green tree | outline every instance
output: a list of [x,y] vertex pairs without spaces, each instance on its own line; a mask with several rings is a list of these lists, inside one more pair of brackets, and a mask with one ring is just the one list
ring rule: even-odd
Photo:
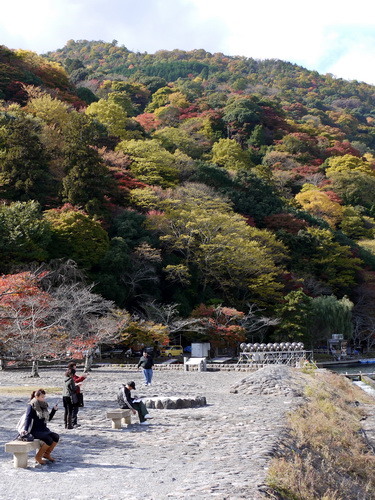
[[267,144],[267,140],[264,128],[262,125],[258,124],[254,128],[252,132],[248,141],[248,146],[260,147]]
[[104,197],[114,187],[114,181],[107,168],[103,163],[97,151],[91,148],[87,147],[80,150],[74,150],[72,155],[69,159],[70,167],[62,183],[62,195],[63,201],[78,206],[83,207],[89,214],[100,214],[103,210]]
[[99,100],[98,98],[89,88],[85,87],[78,87],[76,92],[77,92],[78,97],[88,105]]
[[348,340],[352,334],[352,313],[353,303],[345,296],[339,300],[331,294],[330,296],[322,296],[312,299],[311,304],[311,319],[309,328],[310,344],[312,348],[316,347],[321,344],[326,345],[326,341],[334,334],[341,334]]
[[306,279],[313,278],[326,285],[329,289],[339,293],[347,292],[356,282],[357,274],[360,269],[361,260],[353,256],[350,248],[335,241],[334,236],[330,230],[310,227],[306,230],[301,230],[295,235],[288,233],[280,233],[282,240],[289,248],[291,255],[291,269]]
[[87,115],[78,112],[60,101],[42,93],[36,93],[37,97],[32,98],[29,104],[29,111],[35,115],[43,125],[41,138],[50,158],[49,167],[56,185],[55,189],[60,197],[61,201],[84,207],[85,210],[91,213],[102,213],[104,197],[114,188],[114,182],[108,170],[103,163],[99,153],[92,147],[98,140],[104,129],[100,130],[96,125],[99,124]]
[[89,269],[103,258],[109,247],[109,240],[107,232],[103,229],[100,223],[92,218],[81,210],[77,209],[70,205],[66,205],[59,209],[55,209],[47,210],[44,214],[45,219],[50,223],[52,232],[51,241],[49,247],[50,255],[54,258],[66,258],[73,259],[80,266],[84,268]]
[[152,112],[161,107],[164,106],[169,103],[169,98],[173,91],[170,87],[162,87],[157,90],[152,96],[152,100],[151,101],[148,105],[145,110],[147,112]]
[[328,166],[326,170],[327,177],[330,177],[333,173],[340,172],[356,172],[358,171],[371,176],[375,176],[375,172],[369,163],[361,158],[347,154],[343,156],[337,156],[329,158],[326,162]]
[[136,188],[131,190],[130,195],[130,201],[132,205],[142,212],[147,212],[156,208],[158,204],[159,198],[151,187],[144,188]]
[[254,97],[237,97],[237,96],[229,99],[224,109],[223,119],[227,126],[230,137],[238,136],[242,143],[244,139],[248,139],[254,127],[260,123],[261,109],[258,98]]
[[312,299],[300,289],[299,290],[288,293],[283,299],[282,303],[275,309],[275,315],[281,319],[279,325],[277,326],[276,337],[278,341],[292,341],[299,340],[306,341],[307,337],[310,319],[311,303]]
[[98,93],[102,97],[107,93],[109,99],[113,100],[122,106],[124,110],[128,113],[128,116],[133,116],[142,113],[150,97],[150,91],[142,83],[126,81],[113,81],[107,80],[102,84]]
[[277,213],[282,212],[284,204],[271,184],[264,179],[260,177],[252,170],[242,170],[238,172],[233,176],[225,170],[205,163],[200,163],[194,177],[197,180],[211,186],[231,200],[236,211],[246,216],[252,217],[257,224],[262,224],[264,217]]
[[42,214],[38,203],[34,201],[27,202],[15,202],[8,205],[0,206],[0,249],[1,265],[3,272],[11,264],[46,260],[48,256],[47,248],[49,244],[51,236],[50,224],[42,218]]
[[193,135],[182,129],[174,127],[165,127],[154,132],[153,137],[159,141],[163,147],[174,154],[177,149],[193,158],[199,158],[203,154],[204,150],[195,139]]
[[148,345],[166,345],[169,341],[169,329],[164,325],[145,320],[134,319],[128,323],[126,327],[121,333],[121,338],[123,342],[132,347],[137,348],[141,348]]
[[151,185],[159,185],[163,187],[170,187],[176,185],[178,180],[178,171],[175,165],[175,159],[173,155],[159,144],[154,138],[153,140],[137,141],[138,140],[122,141],[117,147],[117,149],[130,156],[132,161],[130,169],[134,174],[137,179]]
[[97,293],[110,300],[114,301],[118,306],[123,307],[128,294],[128,292],[121,280],[121,276],[127,271],[130,265],[130,256],[131,250],[128,244],[120,237],[113,237],[110,241],[108,250],[92,272],[90,276],[96,283],[95,289]]
[[122,105],[118,104],[114,99],[101,99],[97,102],[94,102],[86,108],[86,114],[90,115],[94,117],[107,128],[109,133],[120,138],[126,138],[126,128],[128,121],[128,116]]
[[41,92],[36,92],[36,96],[30,99],[27,105],[27,111],[29,112],[47,124],[61,129],[68,124],[72,110],[70,106],[58,99],[54,98],[49,94]]
[[41,128],[38,121],[14,106],[10,111],[0,111],[0,196],[7,199],[27,201],[33,199],[43,202],[49,194],[51,187],[51,178],[48,167],[48,158],[44,147],[41,141]]
[[332,183],[333,190],[338,194],[346,205],[361,205],[369,209],[375,205],[375,177],[359,170],[347,170],[349,171],[331,172],[329,173],[329,177]]
[[244,151],[241,147],[235,140],[229,139],[221,139],[213,145],[212,150],[212,161],[216,164],[225,168],[228,170],[239,170],[248,168],[252,166],[248,152]]
[[[115,302],[118,306],[123,307],[133,299],[132,287],[138,287],[137,294],[142,283],[143,289],[140,293],[145,296],[149,290],[155,291],[151,284],[155,282],[156,276],[152,263],[147,266],[143,255],[137,252],[137,248],[141,248],[144,243],[152,243],[151,233],[145,228],[146,216],[131,210],[126,210],[112,220],[109,232],[111,237],[109,249],[91,273],[92,279],[97,283],[96,290],[105,297]],[[140,279],[145,279],[140,284]]]
[[251,299],[266,302],[277,296],[280,286],[277,282],[277,276],[282,271],[281,262],[286,258],[285,247],[269,232],[250,227],[242,217],[234,213],[228,204],[205,188],[194,185],[178,190],[173,200],[166,200],[164,207],[164,214],[150,217],[150,226],[160,233],[160,240],[167,250],[181,256],[182,261],[177,270],[174,264],[169,265],[166,271],[171,279],[187,282],[191,277],[191,266],[198,266],[202,287],[213,286],[228,298],[244,301]]
[[363,210],[358,207],[353,207],[349,206],[344,208],[343,214],[343,218],[341,222],[340,227],[341,231],[353,240],[357,240],[365,238],[370,238],[374,236],[375,220],[370,218],[363,215]]

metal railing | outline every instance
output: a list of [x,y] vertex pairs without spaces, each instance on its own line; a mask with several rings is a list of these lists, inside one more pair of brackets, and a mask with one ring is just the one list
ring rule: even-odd
[[242,343],[240,347],[242,351],[239,355],[237,366],[245,365],[249,366],[260,367],[271,364],[280,364],[292,366],[301,366],[305,361],[312,362],[313,360],[313,352],[305,350],[302,342],[288,342],[284,343],[254,344],[248,344]]

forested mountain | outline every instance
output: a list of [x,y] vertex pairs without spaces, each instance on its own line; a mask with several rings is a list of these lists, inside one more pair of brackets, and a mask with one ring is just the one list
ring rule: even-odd
[[157,320],[149,305],[159,303],[159,312],[169,304],[177,304],[180,315],[210,318],[211,333],[228,343],[242,339],[237,320],[247,313],[250,304],[277,320],[268,331],[262,331],[262,339],[302,338],[318,346],[331,333],[351,334],[357,344],[373,342],[375,265],[375,121],[374,86],[340,79],[277,60],[262,61],[203,51],[159,51],[154,54],[135,53],[112,42],[69,41],[65,47],[42,57],[30,52],[0,48],[0,195],[0,271],[5,274],[27,269],[32,263],[62,258],[73,259],[105,298],[115,301],[118,306]]

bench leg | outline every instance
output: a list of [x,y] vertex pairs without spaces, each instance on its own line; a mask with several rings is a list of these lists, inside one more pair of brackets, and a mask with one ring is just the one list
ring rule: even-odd
[[28,462],[28,453],[26,452],[16,452],[18,453],[13,453],[13,459],[14,457],[13,463],[15,468],[27,468]]
[[121,429],[121,419],[122,421],[121,417],[119,418],[112,418],[112,429]]
[[123,418],[123,420],[126,426],[127,425],[131,425],[131,416],[127,416]]

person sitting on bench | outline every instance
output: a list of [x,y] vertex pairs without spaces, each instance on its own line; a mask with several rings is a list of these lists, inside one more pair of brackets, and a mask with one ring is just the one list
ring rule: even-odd
[[59,435],[51,431],[47,426],[47,422],[51,420],[57,410],[57,403],[52,409],[50,413],[48,409],[48,404],[45,400],[46,393],[44,389],[39,389],[33,392],[26,411],[25,428],[21,435],[26,434],[32,422],[33,423],[30,432],[34,437],[35,439],[39,439],[44,442],[35,457],[36,462],[42,465],[48,463],[42,458],[45,458],[52,462],[56,461],[51,455],[52,450],[55,448],[59,440]]
[[130,408],[134,414],[138,413],[139,419],[141,425],[149,425],[148,419],[152,418],[148,413],[148,411],[144,403],[139,399],[131,397],[131,390],[136,388],[134,380],[125,384],[120,389],[117,397],[120,408],[125,409]]

